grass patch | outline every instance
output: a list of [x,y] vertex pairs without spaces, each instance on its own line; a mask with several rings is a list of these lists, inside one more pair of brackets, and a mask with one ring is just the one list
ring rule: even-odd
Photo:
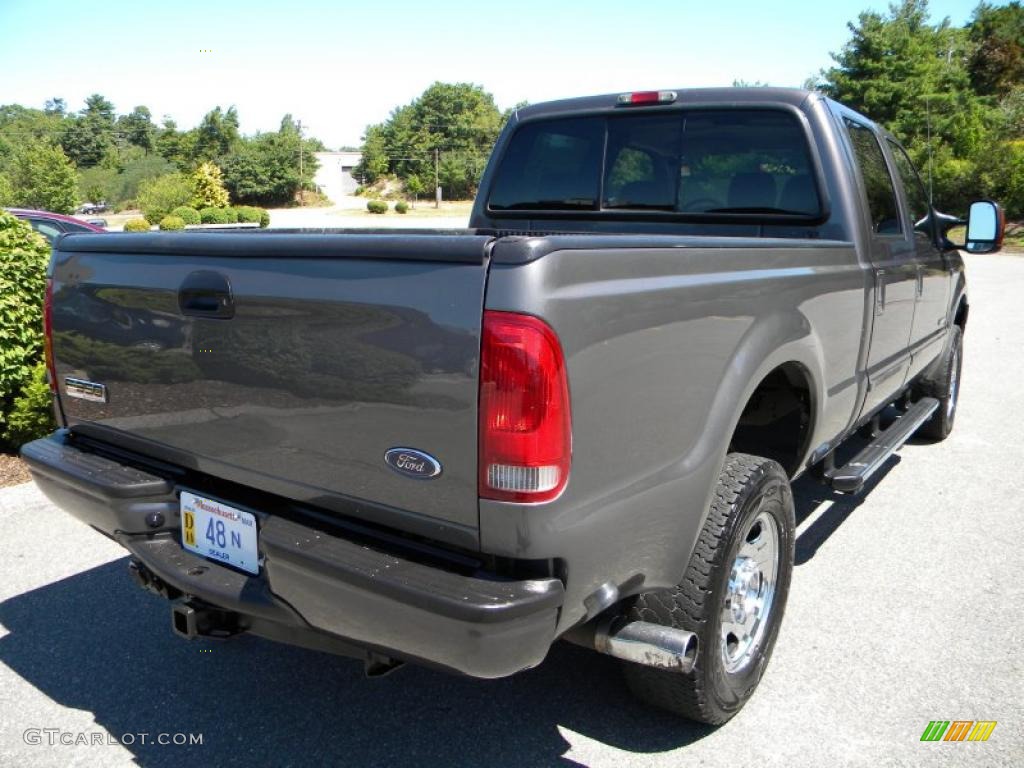
[[[469,216],[473,205],[473,201],[458,201],[442,202],[439,208],[435,208],[433,202],[427,201],[421,201],[414,205],[410,203],[407,213],[403,214],[403,218],[432,218]],[[346,217],[355,216],[370,218],[378,218],[379,215],[372,214],[366,210],[357,210],[339,210],[337,214]],[[388,213],[393,214],[394,210]]]

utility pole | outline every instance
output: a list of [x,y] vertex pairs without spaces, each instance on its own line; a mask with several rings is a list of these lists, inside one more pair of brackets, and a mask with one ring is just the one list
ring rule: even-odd
[[299,141],[299,158],[300,180],[300,206],[304,205],[304,199],[303,152],[302,129],[302,124],[301,120],[297,120],[297,126]]
[[439,208],[440,198],[441,200],[441,194],[439,182],[439,151],[436,146],[434,151],[435,159],[435,208]]

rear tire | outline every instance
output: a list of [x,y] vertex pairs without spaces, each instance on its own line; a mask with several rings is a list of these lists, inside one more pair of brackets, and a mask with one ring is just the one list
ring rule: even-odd
[[735,715],[752,695],[762,677],[776,641],[789,589],[793,566],[795,530],[793,499],[787,475],[776,461],[735,452],[726,458],[707,517],[682,582],[671,589],[641,593],[626,612],[627,619],[647,621],[695,632],[699,639],[698,657],[689,675],[622,661],[627,683],[634,694],[652,705],[700,722],[720,725]]
[[939,407],[928,421],[919,428],[917,434],[924,438],[935,441],[944,440],[952,431],[955,421],[959,395],[963,354],[963,334],[960,326],[953,326],[950,343],[939,368],[932,377],[922,380],[915,388],[915,393],[921,396],[935,397],[940,403]]

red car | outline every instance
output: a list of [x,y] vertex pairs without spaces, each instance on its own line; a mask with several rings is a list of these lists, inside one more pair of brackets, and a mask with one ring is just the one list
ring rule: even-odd
[[47,239],[51,246],[61,234],[69,232],[106,232],[104,229],[79,219],[64,215],[46,211],[26,209],[8,208],[6,210],[18,218],[27,220],[33,228]]

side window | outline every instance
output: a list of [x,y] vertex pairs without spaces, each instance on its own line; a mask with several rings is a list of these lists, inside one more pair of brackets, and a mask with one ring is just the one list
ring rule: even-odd
[[918,174],[910,158],[901,147],[889,140],[890,149],[895,161],[896,168],[904,188],[914,228],[930,233],[929,224],[930,207],[927,194]]
[[544,210],[589,210],[597,208],[600,180],[601,161],[604,145],[604,123],[598,120],[583,118],[571,118],[524,125],[514,136],[502,160],[489,201],[491,210],[535,209]]
[[879,234],[888,235],[900,234],[902,230],[893,182],[878,140],[870,129],[845,117],[844,122],[848,130],[856,159],[861,171],[865,186],[870,217],[873,231]]
[[43,220],[31,219],[30,223],[33,228],[47,239],[51,247],[57,238],[62,232],[57,225]]

